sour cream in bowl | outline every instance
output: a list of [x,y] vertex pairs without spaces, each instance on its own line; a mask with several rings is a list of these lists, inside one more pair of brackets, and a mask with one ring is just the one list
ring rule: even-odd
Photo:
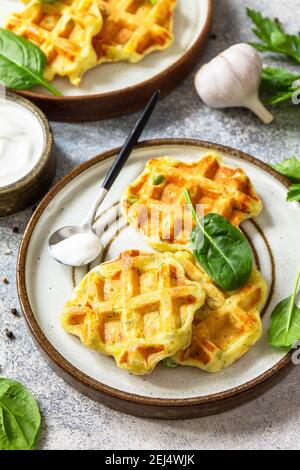
[[34,202],[40,197],[54,176],[55,166],[55,156],[53,152],[53,139],[49,124],[43,113],[29,101],[11,93],[7,93],[6,96],[0,96],[0,217],[7,215],[22,209]]
[[43,152],[45,144],[44,132],[37,117],[30,111],[22,105],[8,99],[0,99],[0,187],[9,185],[19,180],[28,174],[38,162]]

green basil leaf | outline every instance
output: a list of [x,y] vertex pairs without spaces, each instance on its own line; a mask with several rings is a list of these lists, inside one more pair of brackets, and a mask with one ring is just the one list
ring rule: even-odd
[[46,57],[42,50],[29,41],[21,37],[6,29],[0,28],[0,80],[6,87],[18,90],[30,89],[35,86],[40,85],[44,87],[54,95],[58,96],[62,95],[43,77],[44,70],[46,66]]
[[247,240],[241,231],[228,222],[225,218],[217,214],[209,214],[204,217],[202,221],[199,221],[192,204],[188,191],[184,190],[185,197],[196,222],[196,227],[191,234],[194,255],[196,259],[210,277],[222,288],[227,291],[231,291],[237,289],[242,286],[249,280],[253,267],[253,258],[250,246]]
[[272,314],[268,334],[268,340],[270,345],[277,347],[286,347],[291,348],[300,338],[300,308],[296,304],[296,297],[299,289],[300,279],[300,270],[295,285],[294,291],[292,295],[278,304]]
[[39,436],[41,421],[39,409],[31,393],[20,383],[10,379],[0,377],[0,449],[5,450],[32,450],[35,446]]

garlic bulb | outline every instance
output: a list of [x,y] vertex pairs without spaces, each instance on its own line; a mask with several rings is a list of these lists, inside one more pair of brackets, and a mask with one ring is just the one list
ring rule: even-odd
[[213,108],[242,107],[248,108],[258,116],[265,124],[269,124],[274,118],[272,114],[265,108],[259,98],[259,88],[261,80],[262,68],[262,61],[259,53],[252,46],[242,43],[231,47],[213,59],[212,61],[200,68],[195,77],[195,86],[198,93],[204,103]]

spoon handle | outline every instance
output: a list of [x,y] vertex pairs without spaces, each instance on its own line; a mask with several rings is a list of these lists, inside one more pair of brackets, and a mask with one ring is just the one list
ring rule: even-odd
[[131,153],[139,138],[152,114],[157,102],[160,95],[160,91],[158,90],[154,92],[142,114],[139,118],[127,139],[104,180],[102,186],[104,188],[108,191],[116,179]]
[[154,110],[160,95],[160,90],[157,90],[152,96],[128,137],[105,178],[103,182],[100,190],[92,206],[84,224],[90,226],[93,222],[94,218],[99,206],[103,201],[112,185],[118,176],[121,170],[128,159],[132,151],[144,129]]

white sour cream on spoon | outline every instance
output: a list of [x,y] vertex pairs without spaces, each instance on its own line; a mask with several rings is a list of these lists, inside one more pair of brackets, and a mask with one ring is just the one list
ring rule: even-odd
[[56,244],[51,246],[52,255],[54,258],[63,264],[67,265],[76,266],[81,266],[89,263],[95,259],[98,256],[102,249],[101,243],[97,236],[91,232],[85,233],[79,233],[71,236],[63,240]]
[[37,117],[29,110],[23,106],[8,99],[0,99],[0,187],[9,185],[19,180],[31,172],[41,157],[45,146],[45,140],[43,130]]

